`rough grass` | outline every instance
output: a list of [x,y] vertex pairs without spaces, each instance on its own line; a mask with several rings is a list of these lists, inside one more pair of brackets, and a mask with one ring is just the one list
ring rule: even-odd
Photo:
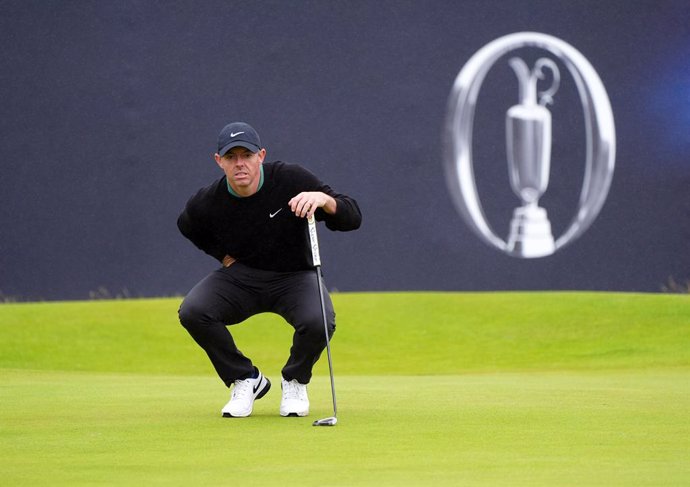
[[[177,299],[0,305],[0,467],[5,485],[159,485],[422,485],[687,485],[690,481],[687,453],[690,446],[690,301],[687,296],[590,293],[394,293],[388,294],[334,294],[339,326],[333,343],[340,422],[335,428],[312,428],[311,420],[332,414],[326,364],[322,359],[310,388],[311,418],[279,418],[279,386],[257,403],[251,419],[223,420],[218,413],[228,396],[203,354],[176,322]],[[262,315],[232,329],[241,347],[277,384],[292,330],[276,316]]]
[[[690,298],[680,295],[577,293],[348,293],[333,295],[337,313],[337,330],[333,345],[338,354],[337,369],[340,374],[457,374],[471,371],[588,369],[690,365]],[[157,299],[0,305],[0,367],[15,368],[181,374],[206,374],[211,370],[202,353],[177,322],[178,299]],[[260,367],[278,371],[285,360],[292,330],[277,315],[263,314],[231,328],[240,346]]]

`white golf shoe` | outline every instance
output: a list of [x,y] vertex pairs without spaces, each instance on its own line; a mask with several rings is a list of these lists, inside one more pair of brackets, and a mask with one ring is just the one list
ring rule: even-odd
[[309,401],[307,393],[307,385],[299,383],[297,380],[286,381],[283,377],[281,385],[282,387],[282,398],[280,408],[280,416],[297,416],[301,417],[309,415]]
[[232,390],[230,401],[222,408],[222,417],[246,417],[252,414],[254,401],[261,398],[269,391],[271,384],[269,380],[260,372],[258,372],[258,377],[235,381]]

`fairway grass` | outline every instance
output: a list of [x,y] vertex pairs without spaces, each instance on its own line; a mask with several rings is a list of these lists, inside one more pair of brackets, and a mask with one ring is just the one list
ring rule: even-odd
[[273,381],[273,390],[255,404],[254,415],[245,419],[223,419],[219,412],[229,395],[207,363],[207,359],[176,322],[177,299],[0,305],[0,464],[3,485],[275,485],[279,486],[420,485],[686,485],[690,484],[690,301],[686,296],[589,293],[406,293],[398,294],[335,294],[338,328],[333,344],[340,421],[336,427],[312,428],[311,421],[332,414],[327,364],[320,360],[310,387],[311,415],[307,418],[279,418],[279,372],[290,342],[290,329],[275,316],[263,315],[232,329],[241,347]]

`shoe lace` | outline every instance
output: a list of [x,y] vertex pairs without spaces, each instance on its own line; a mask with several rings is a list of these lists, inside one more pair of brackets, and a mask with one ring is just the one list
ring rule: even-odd
[[306,400],[306,386],[297,382],[297,381],[293,379],[284,383],[283,393],[285,398],[288,399]]
[[233,390],[231,395],[231,399],[242,399],[246,397],[251,395],[253,390],[250,378],[243,380],[238,380],[234,382]]

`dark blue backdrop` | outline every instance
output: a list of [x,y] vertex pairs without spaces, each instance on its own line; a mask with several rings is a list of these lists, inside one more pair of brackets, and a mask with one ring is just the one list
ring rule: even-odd
[[[247,120],[260,131],[270,158],[302,163],[339,191],[356,196],[365,215],[362,230],[344,235],[321,231],[324,268],[329,287],[341,290],[421,290],[568,289],[659,291],[669,278],[690,280],[690,155],[690,9],[686,1],[292,1],[40,1],[0,1],[0,168],[0,295],[29,299],[83,299],[99,289],[136,296],[183,294],[216,264],[179,235],[174,221],[189,195],[221,174],[212,159],[217,132],[229,120]],[[454,208],[443,177],[441,136],[450,88],[461,67],[478,49],[499,36],[526,30],[547,33],[565,40],[586,55],[608,89],[617,128],[616,170],[608,199],[594,225],[577,241],[548,258],[525,260],[508,257],[484,244],[470,232]],[[554,172],[544,201],[556,230],[562,229],[575,211],[582,173],[581,127],[562,117],[554,125]],[[488,216],[507,230],[511,209],[519,203],[510,190],[503,162],[491,175],[477,174]],[[485,158],[505,160],[504,133],[487,129],[475,134]],[[504,99],[481,98],[486,113],[505,113]],[[515,78],[504,88],[517,103]]]

